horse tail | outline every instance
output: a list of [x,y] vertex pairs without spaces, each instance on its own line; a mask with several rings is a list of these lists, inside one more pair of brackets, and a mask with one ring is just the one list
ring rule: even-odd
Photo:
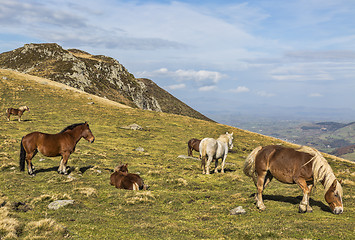
[[245,175],[250,177],[253,178],[254,182],[256,182],[256,176],[257,178],[255,171],[255,159],[257,155],[262,148],[262,146],[258,146],[260,147],[255,148],[248,156],[245,161],[244,166],[244,167],[243,171]]
[[23,138],[21,139],[20,150],[20,161],[19,163],[20,167],[20,171],[24,171],[25,169],[25,164],[26,152],[23,146]]

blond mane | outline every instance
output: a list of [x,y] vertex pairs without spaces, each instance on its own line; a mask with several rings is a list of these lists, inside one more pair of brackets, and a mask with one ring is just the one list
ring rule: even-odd
[[22,106],[18,108],[20,109],[18,110],[23,111],[28,109],[28,107],[26,106]]
[[226,143],[228,146],[229,144],[230,137],[231,139],[233,134],[234,133],[230,134],[229,134],[228,132],[225,134],[220,135],[218,139],[216,140],[218,141]]
[[[309,163],[310,162],[312,162],[312,167],[314,182],[314,186],[319,182],[321,182],[325,189],[326,193],[331,186],[336,178],[330,166],[327,161],[318,150],[315,149],[307,146],[302,146],[299,148],[294,150],[307,153],[313,156],[313,158],[308,161],[305,165]],[[342,197],[342,189],[340,185],[338,182],[338,184],[340,188],[338,186],[336,187],[340,189],[339,190]]]

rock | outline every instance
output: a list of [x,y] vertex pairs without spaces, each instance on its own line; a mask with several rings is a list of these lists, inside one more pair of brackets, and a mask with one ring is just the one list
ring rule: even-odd
[[57,200],[53,202],[48,205],[48,208],[51,209],[56,210],[67,205],[75,203],[74,202],[74,200]]
[[246,212],[243,208],[242,206],[238,206],[238,207],[231,210],[230,209],[230,214],[233,215],[237,215],[246,214]]
[[143,130],[143,128],[137,124],[135,123],[127,126],[125,126],[120,127],[124,129],[139,130]]
[[178,158],[188,159],[201,160],[198,158],[189,156],[183,155],[179,155]]
[[144,148],[140,147],[139,147],[135,149],[135,151],[144,152]]

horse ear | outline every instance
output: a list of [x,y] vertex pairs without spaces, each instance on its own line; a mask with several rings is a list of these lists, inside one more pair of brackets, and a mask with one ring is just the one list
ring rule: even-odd
[[231,134],[233,137],[233,132]]
[[227,131],[226,134],[229,134]]
[[337,181],[341,184],[343,183],[343,180],[341,179]]

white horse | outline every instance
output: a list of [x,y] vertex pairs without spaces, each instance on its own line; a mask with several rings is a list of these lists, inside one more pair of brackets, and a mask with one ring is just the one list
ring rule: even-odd
[[[218,163],[218,159],[222,158],[221,173],[225,173],[224,172],[225,161],[228,153],[228,150],[233,148],[233,133],[229,134],[227,131],[226,134],[222,134],[217,140],[212,138],[205,138],[201,140],[199,147],[201,161],[201,165],[203,172],[203,174],[210,174],[210,170],[209,170],[212,160],[215,159],[215,173],[217,173],[218,172],[217,167]],[[207,167],[206,164],[206,158],[207,160]]]

